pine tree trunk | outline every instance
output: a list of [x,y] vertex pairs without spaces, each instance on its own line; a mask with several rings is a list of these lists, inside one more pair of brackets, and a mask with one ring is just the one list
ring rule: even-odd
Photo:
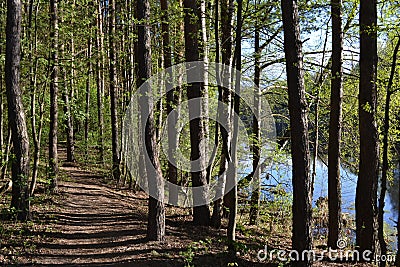
[[[296,1],[291,1],[281,0],[284,34],[284,47],[286,62],[286,68],[289,98],[289,109],[291,133],[292,178],[293,192],[293,201],[292,212],[293,216],[292,235],[292,250],[300,251],[310,250],[312,245],[311,226],[311,203],[312,197],[310,194],[311,190],[310,171],[310,163],[308,130],[307,107],[305,96],[304,74],[303,70],[302,51],[297,3]],[[311,259],[308,258],[303,261],[293,261],[292,266],[311,266]]]
[[71,111],[71,107],[76,103],[75,98],[75,90],[78,90],[75,87],[75,48],[74,25],[74,12],[76,5],[76,0],[73,0],[71,10],[72,10],[71,15],[72,16],[71,21],[72,27],[70,41],[71,68],[70,71],[70,90],[66,85],[65,92],[69,95],[63,96],[66,102],[64,108],[68,108],[70,110],[64,110],[68,114],[66,122],[67,147],[67,160],[71,162],[75,162],[75,135],[79,128],[77,125],[75,125],[76,122],[73,115]]
[[86,157],[88,157],[89,145],[88,146],[89,138],[89,129],[90,109],[90,81],[92,69],[91,58],[92,54],[91,50],[92,46],[91,38],[90,36],[88,40],[88,44],[87,61],[88,59],[87,65],[88,71],[87,69],[86,86],[86,95],[85,116],[85,130],[84,135],[85,139],[86,151],[85,150]]
[[337,249],[337,243],[339,239],[341,224],[341,184],[340,179],[340,148],[342,121],[342,99],[343,95],[342,80],[343,71],[342,68],[343,59],[342,55],[343,47],[342,20],[342,0],[331,0],[332,26],[332,62],[331,73],[332,77],[331,82],[330,116],[329,131],[328,158],[328,198],[329,220],[328,243],[328,248]]
[[[70,89],[69,93],[70,101],[74,101],[75,93],[75,50],[75,40],[74,33],[73,31],[71,32],[70,45],[71,62],[70,77]],[[76,133],[75,131],[78,131],[78,127],[74,127],[74,134]],[[76,121],[73,121],[73,125],[75,126]]]
[[[4,67],[1,63],[0,68],[0,164],[4,163],[3,162],[4,154],[4,105],[3,99],[4,88],[3,90],[4,84]],[[4,10],[5,5],[4,0],[0,5],[0,9]],[[0,54],[3,54],[4,50],[3,49],[3,45],[0,45]],[[4,30],[4,25],[2,20],[0,23],[0,27]],[[0,33],[0,39],[6,38],[5,37],[1,31]]]
[[[150,240],[163,241],[165,234],[165,209],[163,201],[164,197],[164,183],[161,170],[160,162],[158,156],[155,131],[154,114],[153,110],[154,106],[151,88],[145,86],[139,89],[141,94],[139,101],[141,113],[149,116],[141,116],[143,128],[144,126],[145,150],[147,152],[146,159],[146,166],[149,192],[150,194],[148,204],[148,214],[147,237]],[[138,18],[144,26],[138,29],[138,52],[139,86],[151,76],[151,57],[150,16],[150,5],[148,0],[137,0],[137,12]]]
[[[229,249],[233,256],[236,256],[236,247],[234,244],[236,237],[235,233],[236,229],[236,222],[238,201],[237,196],[237,182],[238,170],[237,168],[238,164],[237,153],[239,129],[239,115],[233,117],[232,137],[231,146],[231,160],[228,165],[226,186],[231,190],[226,195],[229,210],[229,214],[227,232],[227,236],[229,243]],[[242,40],[242,0],[237,0],[237,15],[236,38],[235,56],[236,60],[236,69],[237,71],[235,79],[234,111],[234,114],[240,114],[240,107],[241,67],[242,63],[241,58],[242,52],[242,48],[241,44]]]
[[110,98],[111,106],[110,104],[111,112],[112,141],[112,174],[118,185],[120,178],[120,167],[119,148],[118,121],[117,102],[118,104],[117,95],[117,82],[116,59],[115,36],[115,0],[110,0],[109,3],[110,12],[109,33],[109,43],[110,65],[109,75],[110,77]]
[[[138,112],[137,117],[138,115],[138,123],[139,121],[138,130],[138,140],[137,140],[139,147],[139,164],[138,162],[139,175],[140,179],[138,179],[139,185],[143,182],[148,181],[145,160],[145,149],[143,145],[141,145],[145,142],[144,139],[143,132],[140,130],[144,127],[142,124],[142,118],[141,113],[142,112]],[[139,60],[141,51],[139,51],[139,43],[137,39],[135,39],[134,42],[134,49],[135,57],[134,72],[136,77],[135,82],[136,88],[138,88],[142,83],[142,82],[139,77]],[[134,16],[136,19],[138,16],[137,12],[138,13],[137,4],[134,10],[135,13]],[[140,26],[136,25],[135,28],[135,32],[138,34]],[[140,105],[139,103],[138,110],[140,111]],[[142,185],[145,186],[147,185]]]
[[[222,211],[222,205],[225,182],[224,178],[219,174],[217,185],[216,194],[217,199],[214,200],[211,221],[212,226],[218,229],[221,227]],[[217,154],[217,150],[219,145],[219,119],[222,115],[222,86],[220,85],[218,87],[218,100],[217,121],[215,122],[215,126],[214,147],[209,164],[207,167],[207,180],[210,181],[214,163]],[[215,0],[214,13],[214,23],[215,45],[215,53],[216,70],[217,78],[216,76],[217,83],[221,85],[220,69],[219,65],[220,59],[220,51],[219,28],[219,0]],[[221,157],[221,161],[225,161],[225,159]]]
[[[396,226],[397,234],[397,251],[396,255],[395,266],[399,266],[400,264],[400,207],[398,210],[398,214]],[[399,208],[400,206],[400,176],[398,176],[399,181],[397,191],[399,197],[398,198],[398,202],[397,204]],[[400,147],[399,143],[398,142],[397,145],[398,152]],[[398,161],[398,166],[400,165],[400,161]],[[400,154],[396,155],[399,156],[399,155]]]
[[50,187],[53,192],[58,192],[58,184],[57,180],[58,176],[58,153],[57,149],[58,127],[58,17],[57,10],[58,0],[50,0],[50,10],[51,32],[50,36],[52,44],[51,47],[51,68],[50,95],[50,119],[49,142],[49,176],[51,184]]
[[[385,199],[387,188],[387,182],[389,167],[389,161],[388,157],[389,149],[389,142],[390,116],[390,107],[391,97],[393,93],[392,87],[396,69],[397,59],[397,54],[399,50],[400,46],[400,38],[399,38],[394,49],[393,54],[390,76],[386,90],[385,112],[384,119],[383,142],[382,162],[382,166],[381,187],[379,200],[378,219],[378,225],[379,227],[378,232],[379,244],[380,242],[381,255],[387,255],[387,247],[386,242],[384,236],[384,213]],[[386,261],[382,261],[379,266],[386,266]]]
[[[3,130],[4,126],[3,119],[4,110],[3,99],[2,82],[0,82],[1,89],[0,90],[1,91],[0,94],[0,162],[4,161],[3,160],[4,152],[4,134]],[[0,79],[3,80],[3,78],[1,75]],[[2,73],[2,69],[0,69],[1,74]]]
[[[209,52],[207,32],[206,17],[206,0],[200,0],[200,7],[199,18],[201,26],[201,47],[202,61],[203,59],[205,69],[203,77],[204,81],[204,93],[202,101],[203,123],[205,140],[204,149],[204,153],[206,162],[208,163],[207,158],[208,160],[209,154],[209,136],[210,132],[209,127],[209,95],[208,90],[209,92],[208,78]],[[206,183],[209,183],[208,179]]]
[[[62,93],[63,103],[64,101],[63,110],[65,115],[65,119],[64,124],[65,122],[66,143],[67,161],[70,162],[75,162],[75,156],[74,139],[73,120],[71,112],[70,95],[68,84],[64,82],[64,87]],[[65,81],[67,80],[67,74],[66,70],[63,70],[64,80]]]
[[96,73],[97,95],[97,106],[98,128],[98,143],[100,163],[104,163],[104,123],[103,114],[104,106],[103,102],[104,90],[104,75],[103,71],[104,65],[103,46],[104,41],[103,28],[103,18],[102,14],[101,1],[98,2],[97,19],[97,30],[96,45],[98,58],[96,66]]
[[[67,81],[68,77],[67,76],[67,70],[66,66],[63,66],[61,72],[62,70],[63,80],[62,84],[63,86],[62,94],[63,104],[63,110],[65,118],[64,119],[66,139],[66,151],[67,155],[66,160],[69,162],[75,162],[74,136],[73,127],[73,122],[71,110],[70,98],[70,94],[69,87]],[[65,46],[63,42],[60,47],[62,57],[65,57]],[[61,23],[64,23],[63,17],[60,18]],[[73,77],[70,78],[73,79]]]
[[21,96],[22,94],[20,86],[20,70],[21,48],[21,27],[22,21],[21,0],[7,0],[6,45],[5,74],[8,110],[8,121],[11,128],[12,134],[13,152],[15,156],[12,163],[12,194],[11,207],[16,209],[18,219],[24,221],[30,218],[30,212],[29,189],[28,183],[29,175],[29,140],[24,109]]
[[373,251],[373,256],[376,252],[377,230],[377,223],[376,219],[377,211],[377,194],[379,163],[379,137],[376,124],[377,88],[376,82],[377,72],[377,13],[375,0],[360,1],[360,57],[359,106],[360,155],[359,172],[356,193],[356,244],[361,254],[367,250]]
[[[223,68],[222,73],[222,101],[224,104],[222,107],[222,111],[220,115],[222,124],[226,125],[226,127],[220,127],[220,129],[222,140],[222,154],[220,163],[219,178],[225,187],[222,193],[225,194],[223,200],[224,205],[227,209],[223,210],[224,215],[228,217],[229,206],[233,203],[229,203],[229,199],[226,194],[228,162],[231,160],[230,150],[231,142],[232,112],[229,108],[225,108],[231,106],[232,101],[231,78],[232,58],[233,20],[233,16],[234,8],[233,10],[234,0],[223,0],[221,3],[221,23],[222,31],[221,38],[222,50],[221,52]],[[221,205],[220,201],[216,201],[214,205]],[[218,220],[216,223],[221,224]]]
[[[164,110],[163,105],[164,99],[162,98],[156,102],[156,107],[155,114],[157,114],[155,127],[156,135],[157,150],[159,150],[160,146],[160,135],[161,131],[163,128],[163,114]],[[158,90],[157,94],[161,96],[164,94],[165,90],[164,91],[165,83],[164,79],[167,77],[163,76],[163,78],[159,79],[157,79],[157,86]],[[159,52],[157,57],[158,59],[158,69],[162,69],[164,65],[163,59],[164,60],[163,50],[164,44],[162,44],[162,48]]]
[[[36,125],[36,118],[37,88],[37,74],[38,60],[36,56],[34,60],[32,55],[36,54],[37,48],[37,34],[35,29],[35,34],[32,40],[32,31],[33,9],[33,0],[31,0],[29,6],[29,21],[28,38],[30,41],[30,48],[29,61],[31,62],[30,71],[33,75],[31,75],[30,80],[30,86],[31,90],[30,94],[31,102],[31,119],[32,137],[34,149],[33,164],[32,173],[32,177],[30,185],[30,196],[33,196],[36,185],[37,180],[40,157],[40,151],[43,121],[44,109],[43,103],[39,101],[39,126]],[[35,17],[35,26],[37,16],[38,8],[36,8]]]
[[[178,177],[175,154],[178,142],[177,138],[176,119],[177,121],[176,111],[172,112],[175,107],[176,109],[177,102],[176,89],[172,89],[167,92],[167,116],[169,116],[168,121],[168,180],[173,184],[177,184]],[[172,56],[170,38],[170,34],[168,12],[168,0],[161,0],[162,20],[163,53],[164,59],[164,68],[167,69],[172,66]],[[178,194],[177,187],[173,186],[170,186],[169,191],[169,203],[177,206],[178,200]],[[168,77],[165,80],[165,87],[168,89],[173,85]],[[167,74],[171,79],[173,74],[170,70]]]
[[[4,67],[1,63],[0,68],[0,161],[1,165],[3,163],[4,153],[4,108],[3,95],[4,91],[3,89],[4,83],[3,85],[4,79]],[[0,9],[4,10],[5,5],[4,0],[0,5]],[[4,50],[3,49],[3,45],[0,45],[0,54],[3,54]],[[0,31],[0,39],[1,39],[5,38],[2,31],[1,33]],[[4,28],[3,21],[0,22],[0,26],[3,30]]]
[[[191,167],[201,171],[192,171],[191,174],[193,187],[204,186],[206,187],[199,194],[195,194],[193,201],[197,203],[206,203],[208,199],[207,179],[206,179],[204,147],[203,141],[205,140],[203,119],[195,116],[202,113],[202,102],[189,107],[189,118],[191,153],[190,158],[193,163]],[[199,22],[193,19],[194,14],[198,19],[198,6],[195,0],[184,0],[185,15],[184,19],[185,51],[185,57],[187,62],[197,61],[200,59],[199,50],[199,42],[198,38],[199,28]],[[193,208],[193,221],[195,225],[210,225],[210,213],[208,205],[201,205]],[[198,99],[204,96],[204,85],[201,83],[192,83],[187,86],[187,97],[189,101],[192,99]]]
[[[0,163],[4,162],[3,161],[4,153],[4,119],[3,115],[4,113],[3,94],[3,68],[4,67],[0,66]],[[1,46],[0,45],[0,55],[2,51]]]
[[258,220],[259,215],[260,195],[261,191],[260,184],[260,169],[256,167],[259,165],[260,157],[260,124],[258,120],[260,117],[261,102],[260,99],[261,92],[260,85],[260,77],[261,73],[260,64],[260,44],[259,27],[257,22],[255,25],[255,34],[254,43],[255,47],[254,60],[255,64],[254,79],[254,83],[256,87],[254,94],[254,110],[255,114],[253,116],[252,137],[253,169],[252,171],[253,175],[252,181],[253,187],[250,204],[250,225],[256,225]]

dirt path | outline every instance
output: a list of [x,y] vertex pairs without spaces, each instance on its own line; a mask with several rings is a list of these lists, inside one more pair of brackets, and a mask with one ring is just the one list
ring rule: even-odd
[[[61,170],[58,195],[54,197],[37,190],[36,201],[33,205],[33,221],[28,228],[26,239],[19,241],[19,244],[8,245],[10,251],[14,247],[13,253],[0,257],[0,266],[109,266],[184,266],[188,263],[195,266],[227,266],[230,261],[226,253],[227,249],[224,239],[226,229],[217,230],[210,227],[204,227],[194,226],[191,221],[190,209],[167,207],[166,212],[166,237],[164,242],[150,242],[146,240],[147,212],[147,195],[143,192],[134,193],[130,190],[116,190],[103,176],[77,166],[63,167]],[[245,258],[237,259],[239,266],[266,266],[255,262],[255,255],[249,256],[246,251]],[[61,150],[60,155],[65,159],[65,151]],[[1,258],[7,258],[7,262],[2,263]]]
[[[144,193],[118,190],[104,183],[103,177],[77,167],[62,167],[62,172],[66,174],[66,178],[59,183],[60,194],[48,203],[34,206],[34,223],[29,233],[29,239],[27,244],[33,244],[33,248],[24,253],[11,255],[13,264],[4,263],[0,262],[0,266],[107,266],[184,266],[185,262],[198,266],[278,266],[278,264],[268,264],[257,262],[256,254],[259,248],[242,249],[240,256],[233,262],[227,257],[225,244],[223,240],[224,230],[217,230],[207,227],[194,226],[190,223],[191,217],[186,210],[168,207],[166,215],[166,240],[162,242],[146,242],[147,197]],[[339,266],[323,262],[314,266]],[[238,240],[245,241],[244,236],[238,233]]]
[[[246,230],[239,222],[236,232],[238,251],[234,258],[228,253],[226,235],[227,220],[223,221],[224,228],[220,229],[192,225],[191,209],[178,208],[170,206],[166,206],[166,237],[164,242],[150,242],[146,240],[147,214],[147,195],[143,192],[132,192],[132,190],[116,190],[110,180],[93,171],[76,166],[61,167],[59,187],[59,194],[55,196],[44,192],[45,184],[38,187],[32,202],[33,221],[22,223],[3,218],[5,224],[0,226],[0,266],[160,266],[164,267],[185,265],[205,267],[213,266],[237,266],[241,267],[280,266],[280,262],[260,262],[257,258],[258,252],[268,243],[268,247],[290,250],[290,238],[287,233],[277,232],[273,236],[256,227]],[[316,262],[313,266],[371,266],[366,264]],[[60,149],[61,162],[65,157],[65,150]],[[0,207],[8,206],[8,201],[2,202]],[[242,213],[237,220],[242,220]]]
[[101,178],[88,171],[82,170],[76,167],[65,167],[61,168],[68,174],[69,180],[59,183],[60,195],[55,202],[56,210],[51,212],[43,211],[43,216],[49,217],[44,241],[36,245],[36,252],[25,259],[24,264],[38,266],[60,265],[77,266],[178,266],[184,264],[179,255],[179,246],[170,240],[161,244],[146,242],[145,238],[146,224],[146,205],[145,197],[116,191],[100,183]]

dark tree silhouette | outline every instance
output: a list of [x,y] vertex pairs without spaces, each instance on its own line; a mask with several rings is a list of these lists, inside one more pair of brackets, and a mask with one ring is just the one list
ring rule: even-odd
[[6,45],[5,74],[8,111],[8,119],[12,134],[13,151],[15,158],[12,163],[12,194],[11,207],[16,209],[18,219],[23,221],[29,219],[30,215],[29,188],[28,184],[29,172],[29,140],[24,109],[21,96],[22,94],[20,86],[20,71],[21,49],[21,25],[22,21],[21,10],[21,0],[7,0]]
[[[195,187],[207,185],[205,166],[205,155],[204,142],[205,138],[204,131],[204,125],[201,118],[197,115],[202,114],[202,108],[199,102],[198,104],[189,106],[190,130],[190,136],[191,152],[190,159],[195,162],[193,167],[201,171],[191,171],[192,185]],[[200,20],[198,15],[199,7],[196,0],[184,0],[185,15],[184,20],[185,50],[185,57],[187,62],[197,61],[200,59],[199,52],[199,39],[198,41],[199,24]],[[210,213],[208,205],[201,205],[193,208],[193,222],[197,225],[210,225]],[[204,96],[204,85],[201,83],[192,83],[187,86],[187,96],[189,100]],[[208,197],[208,190],[204,188],[203,192],[194,195],[194,201],[205,203]]]
[[253,186],[253,190],[251,195],[250,210],[250,215],[249,217],[251,226],[257,223],[259,215],[260,195],[261,191],[260,182],[260,169],[258,166],[260,159],[260,143],[261,139],[260,132],[260,123],[258,119],[260,116],[261,104],[260,97],[261,93],[260,84],[260,77],[261,73],[260,62],[261,53],[260,44],[260,30],[258,26],[257,20],[254,27],[255,28],[254,39],[254,82],[255,86],[256,86],[254,94],[254,111],[252,129],[252,152],[253,156],[252,161]]
[[[307,126],[307,105],[305,97],[304,74],[303,70],[302,47],[300,37],[299,19],[298,12],[297,1],[292,1],[282,0],[281,5],[283,18],[284,38],[284,47],[286,62],[286,68],[289,98],[289,109],[291,133],[292,178],[293,192],[293,202],[292,211],[293,215],[292,236],[292,246],[293,250],[300,251],[310,250],[312,245],[311,226],[311,189],[310,168],[309,164],[310,160],[309,149],[309,140]],[[292,266],[311,266],[311,259],[307,258],[299,261],[293,261]]]
[[110,10],[109,19],[109,45],[110,67],[109,73],[110,83],[110,98],[111,106],[110,104],[111,114],[112,140],[112,160],[113,164],[112,171],[113,177],[118,183],[120,178],[121,173],[120,168],[119,145],[118,115],[117,106],[117,79],[116,58],[115,35],[116,37],[115,29],[116,25],[115,10],[115,0],[109,0],[109,12]]
[[58,61],[58,39],[59,35],[58,30],[58,0],[50,0],[50,11],[51,31],[50,35],[52,44],[51,45],[51,71],[50,94],[50,118],[49,141],[49,176],[51,184],[50,185],[52,191],[57,192],[58,190],[58,160],[57,141],[58,143],[58,78],[59,72]]
[[[397,56],[400,46],[400,37],[396,44],[393,52],[391,68],[390,74],[386,90],[385,111],[384,119],[383,140],[382,163],[381,187],[379,199],[378,216],[378,223],[379,227],[378,232],[378,237],[381,251],[381,255],[387,255],[387,245],[384,236],[384,215],[385,199],[387,188],[387,183],[389,167],[389,161],[388,157],[389,149],[389,140],[390,118],[390,108],[391,98],[393,94],[396,90],[392,89],[393,84],[393,80],[395,76],[396,67],[397,61]],[[386,266],[386,262],[382,262],[380,266]]]
[[329,129],[328,160],[328,198],[329,220],[328,247],[335,249],[337,248],[337,242],[339,238],[341,222],[341,195],[340,172],[340,146],[342,122],[342,99],[343,95],[342,84],[342,76],[343,72],[342,67],[343,58],[342,56],[343,44],[342,21],[342,0],[331,0],[332,26],[332,44],[331,89],[331,93],[330,104],[331,102]]
[[359,172],[356,193],[356,245],[361,253],[367,250],[375,252],[377,236],[377,192],[379,165],[379,137],[376,122],[377,90],[376,80],[377,72],[377,12],[375,0],[366,0],[360,2],[360,12],[359,16],[360,26],[360,60],[359,64],[360,68],[359,93],[359,121],[360,143],[360,155]]
[[[175,89],[170,89],[167,94],[167,115],[169,116],[168,131],[168,178],[171,183],[177,184],[178,175],[177,170],[175,156],[178,141],[177,136],[176,122],[177,116],[176,112],[171,113],[174,108],[177,104],[177,96],[175,95],[176,91]],[[162,17],[162,30],[163,46],[164,68],[167,69],[172,66],[172,52],[170,40],[168,17],[168,0],[161,0],[161,8],[163,12]],[[169,190],[169,202],[173,204],[178,204],[178,193],[175,187],[172,186]],[[171,86],[171,80],[167,77],[165,86],[168,88]],[[171,78],[173,73],[170,71],[168,74]]]
[[[145,142],[145,146],[144,150],[147,154],[146,159],[146,167],[148,182],[149,193],[150,193],[148,204],[148,214],[147,237],[150,240],[163,241],[165,234],[165,209],[163,201],[159,200],[164,198],[164,183],[157,151],[156,136],[153,110],[154,106],[151,89],[148,85],[140,88],[140,97],[139,101],[141,114],[148,114],[148,116],[141,116],[141,124],[145,129],[144,136]],[[137,12],[138,18],[144,25],[138,29],[138,49],[142,52],[138,54],[139,86],[151,76],[151,56],[150,17],[150,5],[148,0],[137,0]]]

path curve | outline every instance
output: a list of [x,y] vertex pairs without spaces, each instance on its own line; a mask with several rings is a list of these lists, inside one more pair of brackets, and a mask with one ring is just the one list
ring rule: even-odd
[[179,254],[180,249],[170,247],[166,242],[162,243],[146,242],[145,238],[147,205],[145,196],[140,193],[135,194],[113,190],[100,182],[102,177],[76,167],[61,167],[62,171],[67,173],[69,181],[63,181],[59,183],[60,197],[56,198],[56,210],[49,212],[44,211],[49,221],[45,235],[44,242],[38,243],[35,254],[30,256],[29,265],[38,266],[177,266],[183,264]]

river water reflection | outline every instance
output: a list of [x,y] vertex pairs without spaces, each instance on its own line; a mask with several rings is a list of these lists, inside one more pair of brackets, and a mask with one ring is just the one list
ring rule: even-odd
[[[388,185],[388,192],[385,199],[385,208],[384,219],[388,226],[387,233],[389,233],[389,247],[393,252],[397,247],[396,227],[398,204],[398,179],[399,175],[395,175],[395,181],[390,181]],[[355,197],[356,191],[357,175],[341,167],[342,212],[347,213],[354,218],[355,210]],[[263,183],[272,185],[281,184],[284,189],[289,192],[292,192],[291,176],[292,176],[290,159],[286,161],[274,164],[266,170],[263,171],[264,174],[269,173],[268,180],[264,175]],[[328,191],[328,170],[326,165],[322,161],[317,161],[315,182],[314,183],[313,206],[314,208],[317,200],[321,197],[327,197]],[[355,233],[354,229],[347,229],[347,233],[352,236],[347,237],[351,240],[355,241]],[[314,229],[314,231],[326,231],[326,229]]]

